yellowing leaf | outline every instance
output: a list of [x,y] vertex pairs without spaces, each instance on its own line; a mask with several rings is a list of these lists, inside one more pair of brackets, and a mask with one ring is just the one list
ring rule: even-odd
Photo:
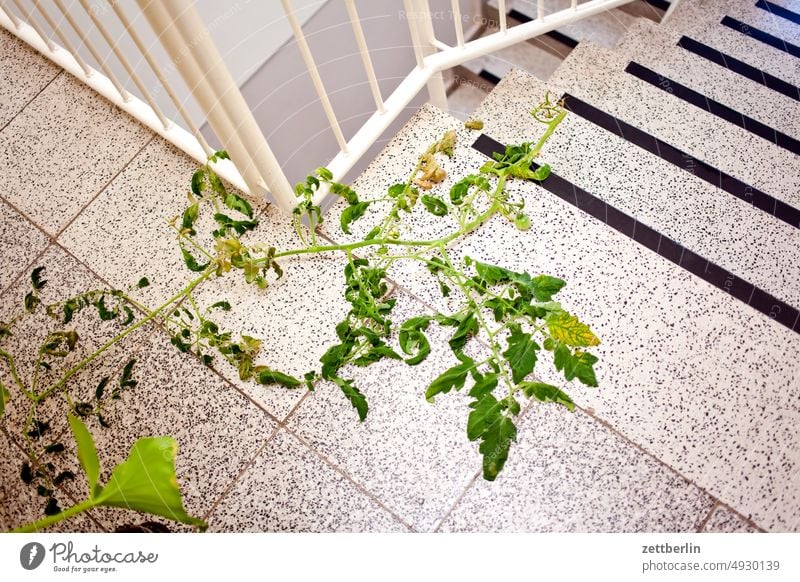
[[562,311],[554,313],[547,318],[547,324],[551,335],[554,340],[562,342],[567,345],[574,346],[595,346],[600,344],[600,341],[587,325],[581,322],[575,317],[566,312]]

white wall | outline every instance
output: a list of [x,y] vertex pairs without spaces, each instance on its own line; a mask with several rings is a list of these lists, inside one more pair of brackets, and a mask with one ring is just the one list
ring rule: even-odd
[[[240,0],[229,2],[214,0],[195,0],[195,4],[234,77],[241,86],[291,37],[291,30],[285,18],[281,2],[277,0]],[[138,53],[133,42],[127,35],[106,0],[90,0],[88,4],[110,30],[118,45],[131,60],[133,66],[168,117],[180,121],[177,111],[144,60],[135,57]],[[187,90],[138,9],[135,0],[118,0],[128,18],[132,20],[169,79],[175,84],[177,95],[188,95]],[[127,88],[138,96],[139,92],[98,31],[94,30],[90,18],[78,0],[62,0],[72,15],[90,34],[90,40],[97,48],[108,66]],[[303,24],[329,0],[293,0],[298,17]],[[63,31],[67,32],[75,45],[79,47],[79,40],[53,3],[45,1],[41,3]],[[197,124],[201,126],[204,121],[196,104],[189,97],[184,104]],[[33,0],[20,0],[28,10],[36,13]],[[97,67],[85,49],[80,52],[92,66]],[[46,23],[37,15],[35,19],[47,31]],[[4,6],[17,12],[12,2],[5,2]],[[53,35],[53,40],[58,43],[58,38]]]

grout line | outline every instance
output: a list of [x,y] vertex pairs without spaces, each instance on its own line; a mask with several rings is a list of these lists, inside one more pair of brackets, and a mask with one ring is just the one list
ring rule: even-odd
[[291,429],[283,426],[283,430],[290,434],[303,444],[327,465],[343,476],[361,492],[369,498],[381,508],[387,512],[411,532],[416,532],[417,530],[407,522],[394,511],[385,506],[383,502],[375,495],[358,482],[347,472],[341,468],[314,447],[307,441]]
[[158,136],[150,131],[151,136],[123,165],[115,174],[108,179],[104,185],[97,190],[97,191],[65,225],[52,237],[57,240],[97,198],[107,190],[110,186],[130,165],[154,140]]
[[716,501],[711,507],[710,509],[703,519],[701,520],[696,529],[696,533],[700,533],[704,532],[705,528],[711,517],[715,512],[721,505],[719,501]]
[[467,494],[480,476],[482,470],[478,470],[468,482],[462,491],[450,507],[435,524],[433,531],[435,533],[441,533],[440,528]]
[[21,114],[26,110],[31,103],[35,100],[57,79],[64,73],[64,70],[59,68],[60,69],[53,78],[52,78],[30,99],[25,103],[23,107],[8,120],[0,129],[0,134]]
[[203,521],[207,521],[221,503],[230,493],[235,486],[243,477],[253,465],[258,457],[263,453],[274,439],[281,429],[277,424],[265,441],[249,459],[238,473],[224,488],[215,501],[211,505],[206,513],[202,517]]
[[759,526],[752,520],[723,502],[715,495],[709,492],[707,488],[699,485],[693,480],[684,475],[681,471],[673,467],[634,441],[604,419],[600,418],[595,412],[590,409],[576,404],[576,408],[580,410],[599,424],[609,430],[615,435],[634,447],[682,479],[690,485],[696,488],[713,500],[729,509],[749,524],[755,527],[761,531],[766,531],[760,526]]

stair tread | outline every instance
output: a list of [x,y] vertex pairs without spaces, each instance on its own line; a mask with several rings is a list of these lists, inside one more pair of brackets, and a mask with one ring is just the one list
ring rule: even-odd
[[[559,28],[558,31],[577,41],[589,40],[602,46],[613,47],[629,25],[636,21],[636,17],[616,9],[612,9],[586,18]],[[531,18],[538,18],[538,0],[510,0],[506,2],[506,11],[516,10]],[[571,4],[570,0],[545,0],[544,4],[545,16],[566,8],[570,8]],[[490,0],[489,4],[496,9],[498,5],[496,0]]]
[[[486,70],[498,77],[502,77],[514,67],[523,68],[538,78],[545,80],[551,76],[561,63],[563,59],[549,51],[526,42],[522,42],[467,62],[463,65],[478,75],[482,70]],[[487,34],[497,31],[494,29],[488,28]]]
[[[561,176],[707,259],[793,305],[800,307],[800,289],[794,283],[800,279],[800,229],[789,225],[658,157],[576,115],[568,115],[542,152],[542,163],[550,163]],[[487,133],[507,144],[536,140],[544,128],[528,114],[533,95],[543,95],[548,88],[522,71],[516,71],[492,92],[476,114],[485,120]]]
[[[625,55],[582,43],[573,52],[550,81],[551,86],[570,92],[611,114],[675,146],[693,156],[795,207],[800,209],[800,159],[779,147],[713,115],[682,101],[622,71],[629,60]],[[770,172],[763,168],[774,168]]]
[[[678,46],[673,35],[664,34],[650,23],[644,22],[632,28],[616,51],[670,79],[698,91],[711,98],[796,138],[800,137],[800,101],[786,96]],[[713,43],[707,46],[714,48]]]
[[756,7],[756,0],[745,2],[730,2],[730,0],[685,0],[680,3],[664,26],[674,30],[682,29],[689,30],[711,24],[718,24],[723,16],[729,16],[761,30],[797,44],[800,40],[800,28],[791,22],[767,11]]
[[[451,256],[458,259],[466,255],[535,274],[546,273],[564,278],[568,283],[561,297],[563,304],[590,323],[602,338],[599,391],[568,388],[574,399],[676,469],[769,529],[791,529],[800,513],[791,480],[798,434],[790,428],[800,421],[800,407],[794,399],[787,403],[787,395],[797,391],[800,363],[789,355],[800,350],[800,336],[588,215],[535,184],[511,182],[508,190],[526,199],[533,226],[529,232],[519,232],[500,216],[452,247]],[[360,189],[378,189],[403,178],[417,151],[453,119],[445,114],[428,107],[403,130],[359,183]],[[404,288],[445,313],[451,308],[450,300],[440,297],[424,268],[395,271],[389,274]],[[447,180],[477,169],[484,159],[459,150],[453,162],[460,169]],[[498,136],[516,111],[510,106],[502,118],[486,116],[486,133]],[[755,468],[766,453],[771,455],[775,468],[769,475]],[[537,89],[528,88],[520,99],[532,99]],[[417,208],[411,216],[426,219],[424,209]],[[760,450],[758,458],[749,455],[749,450]],[[750,393],[732,388],[750,386]],[[542,371],[544,381],[556,379]],[[368,220],[361,230],[372,228]]]

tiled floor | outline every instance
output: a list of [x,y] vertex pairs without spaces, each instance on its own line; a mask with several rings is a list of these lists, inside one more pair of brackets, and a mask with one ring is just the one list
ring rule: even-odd
[[[204,367],[195,357],[177,352],[160,321],[145,326],[74,377],[73,394],[89,399],[101,377],[114,375],[133,356],[138,384],[106,412],[110,430],[91,424],[106,474],[138,436],[170,434],[179,442],[177,469],[188,511],[206,519],[212,531],[795,531],[799,529],[800,336],[539,187],[528,183],[509,186],[513,196],[524,198],[535,227],[521,234],[500,219],[452,247],[452,252],[567,279],[562,302],[591,323],[602,339],[599,389],[568,388],[579,407],[574,413],[534,402],[526,406],[505,472],[492,484],[481,479],[478,448],[465,437],[467,402],[464,394],[447,394],[428,404],[423,392],[438,370],[455,362],[439,331],[431,328],[432,355],[417,368],[393,361],[347,371],[370,400],[370,414],[362,424],[336,386],[320,381],[312,392],[242,383],[232,366]],[[189,279],[167,221],[182,211],[193,162],[0,30],[0,321],[18,313],[32,267],[46,266],[43,302],[53,302],[90,288],[127,287],[146,274],[153,285],[134,292],[136,299],[154,307],[176,293]],[[796,229],[738,201],[576,118],[570,118],[544,153],[559,174],[798,307]],[[637,43],[638,27],[617,53],[582,43],[559,69],[548,87],[569,91],[797,207],[797,159],[703,114],[693,113],[621,72],[629,55],[656,58]],[[299,376],[316,366],[348,308],[341,294],[342,260],[333,257],[284,261],[285,277],[261,293],[223,277],[195,294],[201,304],[226,299],[234,308],[221,321],[224,327],[264,339],[264,363]],[[470,146],[478,134],[444,113],[425,106],[354,184],[359,191],[375,194],[407,176],[421,150],[448,128],[458,129],[457,157],[445,163],[450,176],[434,192],[447,190],[457,176],[477,170],[486,158]],[[27,412],[18,393],[9,400],[0,433],[0,528],[7,529],[40,515],[44,500],[18,478],[24,457],[18,436]],[[534,139],[538,130],[526,112],[545,85],[513,70],[478,111],[490,136],[505,142]],[[449,308],[418,269],[393,271],[396,320]],[[73,363],[119,331],[118,324],[79,314],[71,324],[86,344],[65,363]],[[270,206],[259,209],[260,227],[252,236],[283,248],[296,244],[286,218]],[[104,530],[147,518],[116,509],[97,511],[61,527],[76,531]],[[46,316],[26,322],[9,346],[26,355],[20,374],[29,377]],[[452,227],[416,208],[403,235],[431,238]],[[39,408],[37,417],[50,422],[53,438],[66,436],[66,421],[55,402]],[[62,505],[81,496],[86,482],[79,478],[56,492]],[[74,445],[67,444],[57,463],[77,472]],[[727,142],[694,138],[705,127],[719,131]],[[355,236],[370,230],[370,212],[354,227]],[[722,228],[747,226],[741,236],[726,238]],[[777,124],[776,109],[764,108],[763,121]],[[671,52],[668,72],[679,71],[679,53]],[[325,235],[342,242],[338,229],[326,226]],[[758,23],[777,35],[786,25]],[[476,355],[486,349],[474,339],[468,349]],[[9,370],[0,363],[0,380],[9,385]],[[342,209],[335,206],[328,219],[334,225]],[[752,160],[769,171],[749,172]],[[696,29],[714,39],[707,23]],[[690,192],[696,204],[681,203]],[[760,243],[763,255],[749,252]]]

